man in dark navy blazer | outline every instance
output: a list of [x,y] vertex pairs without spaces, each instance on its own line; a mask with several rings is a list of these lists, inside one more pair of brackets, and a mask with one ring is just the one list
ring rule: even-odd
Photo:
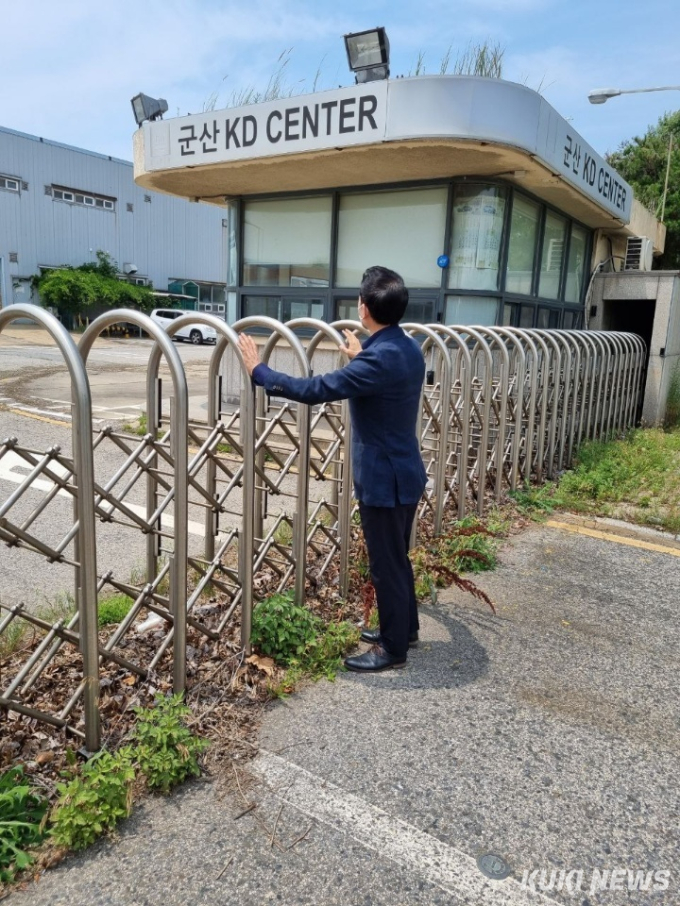
[[352,460],[355,491],[368,552],[371,576],[376,592],[380,626],[379,631],[364,630],[361,637],[374,644],[368,652],[345,659],[345,666],[352,671],[369,672],[405,666],[408,647],[417,644],[419,627],[412,567],[408,555],[411,528],[426,481],[416,428],[425,368],[421,347],[398,326],[408,304],[408,292],[400,275],[384,267],[370,267],[363,276],[358,303],[359,319],[370,335],[362,344],[350,330],[344,331],[347,345],[339,348],[351,359],[345,367],[327,374],[306,378],[295,378],[261,364],[255,342],[243,333],[239,341],[246,366],[256,384],[264,387],[267,393],[311,405],[349,398],[352,427]]

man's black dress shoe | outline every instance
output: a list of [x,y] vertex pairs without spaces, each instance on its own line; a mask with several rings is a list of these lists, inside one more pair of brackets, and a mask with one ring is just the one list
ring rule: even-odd
[[390,654],[378,645],[375,645],[364,654],[348,657],[344,662],[346,668],[351,671],[360,672],[376,672],[394,668],[401,668],[406,666],[406,657],[400,659]]
[[[361,639],[372,644],[380,644],[380,632],[378,629],[374,630],[366,629],[361,632]],[[409,634],[409,648],[414,648],[418,646],[418,639],[419,641],[418,631]]]

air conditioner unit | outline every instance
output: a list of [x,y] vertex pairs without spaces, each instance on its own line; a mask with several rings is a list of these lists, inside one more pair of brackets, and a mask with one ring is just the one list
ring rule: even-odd
[[652,266],[653,252],[652,240],[646,237],[627,237],[627,243],[624,270],[650,271]]

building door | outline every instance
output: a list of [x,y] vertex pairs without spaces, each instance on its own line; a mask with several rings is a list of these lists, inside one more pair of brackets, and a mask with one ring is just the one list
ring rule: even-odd
[[[631,333],[640,336],[646,344],[647,352],[641,386],[645,389],[646,383],[650,354],[663,356],[664,352],[659,349],[652,350],[651,346],[656,306],[656,300],[604,300],[603,305],[603,315],[602,326],[604,330]],[[641,415],[644,394],[642,394],[637,415],[638,420]]]

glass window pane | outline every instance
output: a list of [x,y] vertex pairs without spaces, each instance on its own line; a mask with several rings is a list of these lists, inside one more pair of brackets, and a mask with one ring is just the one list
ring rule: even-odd
[[580,311],[565,310],[563,314],[563,329],[577,329],[580,321]]
[[233,204],[228,204],[224,221],[226,225],[227,261],[227,285],[232,286],[238,285],[237,233],[237,207]]
[[503,307],[503,326],[511,326],[513,323],[513,318],[514,306],[506,303]]
[[559,327],[559,310],[542,307],[539,307],[538,312],[536,327],[540,329],[550,329]]
[[280,310],[280,300],[278,297],[256,296],[243,296],[243,317],[261,315],[278,319]]
[[300,285],[299,280],[314,280],[316,286],[328,286],[331,233],[331,197],[326,196],[297,199],[283,199],[246,202],[244,206],[244,285],[270,285],[287,286]]
[[211,302],[212,296],[211,292],[212,288],[209,284],[200,284],[199,287],[200,296],[199,297],[201,302]]
[[347,320],[358,321],[358,302],[357,297],[347,299],[337,299],[335,305],[335,320]]
[[226,317],[227,323],[231,325],[238,320],[238,307],[237,292],[229,292],[227,295],[227,304]]
[[322,320],[324,308],[323,301],[319,299],[309,299],[290,297],[268,296],[256,296],[248,295],[243,298],[243,316],[258,315],[265,315],[286,322],[298,318],[314,318]]
[[441,187],[343,196],[340,201],[337,272],[337,285],[358,287],[365,269],[377,264],[394,269],[403,277],[407,287],[439,287],[441,283],[441,271],[436,262],[443,248],[446,218],[447,188]]
[[315,318],[321,320],[323,319],[323,302],[318,299],[309,299],[285,298],[282,299],[282,320],[287,321],[299,318]]
[[448,288],[495,290],[499,288],[499,262],[503,231],[506,191],[501,187],[473,184],[454,186],[453,222],[448,277]]
[[535,309],[534,306],[522,305],[520,309],[520,318],[519,327],[524,328],[532,328],[534,325],[534,313]]
[[559,295],[560,282],[567,223],[565,219],[549,211],[546,216],[539,284],[539,296],[551,299],[557,299]]
[[410,298],[404,315],[401,321],[408,324],[409,322],[427,324],[434,322],[434,312],[435,302],[431,299],[416,299]]
[[496,324],[498,305],[498,299],[493,297],[475,296],[448,296],[446,300],[445,325],[469,325],[492,326]]
[[565,302],[577,303],[581,301],[586,271],[586,254],[588,235],[585,229],[574,224],[572,226],[565,291]]
[[536,243],[540,214],[540,208],[538,204],[516,193],[513,200],[507,267],[506,272],[506,291],[530,295],[532,290],[532,282]]

